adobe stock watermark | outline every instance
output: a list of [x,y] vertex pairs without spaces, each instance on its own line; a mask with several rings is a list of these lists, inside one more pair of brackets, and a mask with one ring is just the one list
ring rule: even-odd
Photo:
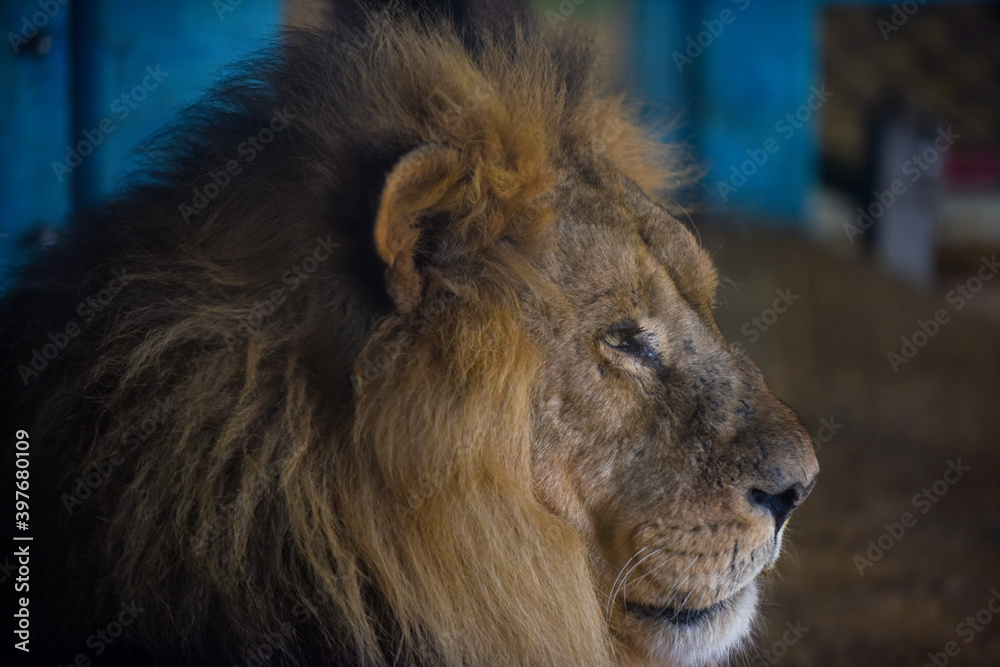
[[94,128],[84,129],[81,133],[83,137],[73,146],[67,145],[63,161],[52,161],[51,166],[57,179],[62,182],[65,176],[69,174],[82,163],[84,158],[90,155],[104,141],[105,137],[116,130],[118,122],[126,120],[134,109],[169,76],[169,72],[164,72],[159,65],[145,67],[146,74],[138,84],[112,101],[109,108],[112,115],[103,117]]
[[475,87],[472,94],[458,101],[454,100],[447,92],[438,87],[433,90],[429,96],[431,104],[445,110],[441,117],[442,126],[431,128],[429,142],[447,143],[449,139],[447,132],[455,132],[466,119],[478,116],[480,111],[488,106],[488,102],[493,96],[490,87],[480,81]]
[[[883,524],[884,532],[876,538],[868,540],[864,556],[855,554],[853,562],[860,576],[864,576],[866,570],[882,559],[904,536],[907,530],[912,528],[917,524],[918,518],[913,512],[907,511],[901,514],[896,522]],[[911,500],[912,507],[918,510],[921,515],[927,514],[942,497],[947,494],[951,487],[959,482],[966,472],[970,471],[971,467],[962,464],[961,458],[947,461],[947,467],[940,478],[914,495]]]
[[[1000,613],[1000,591],[993,587],[990,591],[991,596],[982,608],[973,615],[968,616],[956,626],[955,633],[966,644],[971,643],[979,633],[983,632],[992,622],[995,616]],[[941,652],[928,652],[928,662],[924,663],[923,667],[945,667],[950,663],[952,658],[957,657],[961,652],[961,646],[953,640],[946,643]]]
[[11,562],[10,556],[5,556],[3,561],[0,565],[0,584],[5,583],[12,575],[16,574],[18,569],[17,564]]
[[235,502],[227,504],[217,504],[217,515],[207,533],[198,533],[191,535],[190,540],[192,547],[195,551],[208,551],[222,538],[225,533],[227,528],[232,525],[234,516],[237,510],[237,504]]
[[221,192],[231,184],[232,180],[242,172],[243,166],[254,161],[263,150],[274,141],[276,136],[286,129],[296,116],[286,109],[273,109],[267,126],[261,128],[255,133],[247,136],[236,148],[239,159],[231,159],[205,175],[209,182],[192,189],[192,198],[187,202],[183,202],[177,207],[185,223],[190,223],[192,217],[199,215]]
[[828,421],[826,418],[821,418],[820,425],[811,439],[816,453],[820,452],[824,444],[829,442],[844,428],[844,424],[837,424],[835,416],[831,416]]
[[562,0],[555,10],[548,10],[544,12],[544,16],[548,22],[550,26],[554,26],[566,21],[575,13],[578,7],[588,0]]
[[283,621],[278,630],[263,636],[260,642],[253,647],[246,649],[244,666],[249,667],[263,667],[269,664],[275,656],[280,656],[290,643],[296,639],[296,632],[294,627],[289,621]]
[[156,398],[150,414],[122,439],[122,447],[114,451],[105,458],[87,467],[72,483],[71,493],[62,493],[61,499],[67,512],[70,516],[107,481],[118,467],[125,463],[128,454],[133,452],[164,424],[173,412],[173,407],[167,399]]
[[790,621],[786,622],[785,627],[787,628],[783,633],[780,639],[776,640],[768,649],[761,649],[761,655],[754,665],[775,665],[779,663],[780,659],[786,655],[790,647],[796,645],[805,634],[809,632],[810,628],[804,625],[801,620],[797,620],[793,623]]
[[[792,293],[789,286],[783,290],[779,288],[775,290],[776,297],[770,307],[763,310],[759,316],[752,317],[742,325],[740,331],[743,336],[749,338],[749,343],[756,343],[764,332],[768,331],[776,322],[781,314],[786,313],[801,296]],[[740,342],[734,345],[742,352],[746,350]]]
[[104,654],[108,648],[122,637],[128,627],[135,623],[144,609],[133,602],[123,601],[121,611],[104,627],[99,629],[87,637],[85,644],[90,651],[84,651],[77,654],[72,661],[66,663],[67,667],[89,667],[91,663],[91,656],[97,658]]
[[7,38],[15,54],[19,53],[21,48],[27,45],[31,39],[37,36],[40,30],[46,26],[59,12],[62,7],[68,4],[70,0],[38,0],[37,5],[40,10],[29,15],[23,15],[18,33],[8,32]]
[[[694,63],[715,41],[719,37],[723,34],[725,27],[733,23],[738,15],[731,9],[727,8],[721,11],[716,18],[703,20],[702,25],[706,28],[693,36],[688,35],[684,52],[674,51],[671,57],[679,73],[683,73],[685,67]],[[751,0],[731,0],[741,13],[751,5]]]
[[243,0],[213,0],[212,6],[216,13],[219,20],[224,21],[227,14],[234,12],[236,8],[243,4]]
[[889,20],[879,19],[876,24],[883,38],[883,41],[888,41],[891,35],[901,29],[908,21],[910,17],[914,15],[927,0],[907,0],[901,3],[891,5],[892,9]]
[[730,165],[730,174],[727,180],[719,180],[715,185],[716,192],[723,203],[727,202],[729,197],[741,188],[769,161],[770,157],[781,149],[781,140],[788,141],[811,120],[814,114],[825,105],[834,92],[826,90],[825,83],[818,88],[810,86],[811,93],[805,103],[778,119],[773,127],[779,138],[772,137],[766,138],[760,147],[746,149],[748,158],[738,165],[734,164]]
[[606,153],[611,147],[616,145],[631,129],[629,125],[623,121],[618,115],[597,119],[597,130],[591,134],[591,148],[595,154],[602,155]]
[[235,663],[232,667],[263,667],[271,662],[291,642],[295,641],[297,633],[295,626],[301,625],[314,616],[313,610],[320,605],[331,602],[328,593],[317,587],[309,597],[296,603],[292,608],[288,619],[282,622],[278,631],[265,635],[260,643],[253,647],[246,650],[244,655],[245,661],[241,663]]
[[415,342],[417,338],[429,328],[434,321],[444,313],[447,307],[457,296],[451,292],[445,292],[432,298],[425,308],[413,311],[407,316],[406,327],[402,328],[390,340],[382,341],[377,354],[368,354],[363,365],[357,368],[357,372],[351,374],[349,379],[355,391],[359,388],[360,383],[374,380],[386,370],[396,356]]
[[329,259],[339,244],[332,241],[332,236],[328,235],[325,239],[318,236],[313,250],[281,275],[282,286],[272,289],[266,298],[255,302],[247,315],[238,319],[233,336],[227,336],[226,344],[230,351],[235,351],[234,338],[242,342],[247,340],[264,325],[265,321],[279,309],[287,300],[289,294],[299,289],[304,282],[308,281],[321,265]]
[[[901,345],[898,352],[887,352],[887,359],[894,373],[898,373],[901,366],[909,363],[939,332],[942,326],[951,321],[951,315],[946,308],[938,308],[932,316],[926,320],[917,320],[917,327],[911,335],[901,337]],[[960,283],[947,293],[946,300],[955,312],[962,310],[965,306],[983,287],[985,283],[993,279],[1000,270],[1000,264],[995,253],[991,258],[983,257],[977,273]]]
[[[857,217],[854,223],[844,223],[843,228],[849,241],[853,244],[856,237],[861,235],[879,220],[891,206],[908,192],[907,182],[897,177],[884,192],[876,190],[872,194],[872,199],[867,209],[856,207]],[[938,161],[941,155],[949,149],[961,135],[952,131],[951,125],[946,128],[938,128],[936,136],[931,146],[912,156],[901,165],[902,172],[911,184],[919,181],[926,171]]]
[[85,298],[77,304],[76,312],[80,320],[70,318],[60,330],[46,332],[47,342],[32,350],[30,360],[17,366],[17,370],[25,387],[48,367],[49,363],[60,355],[84,329],[87,325],[91,323],[132,280],[122,269],[111,271],[112,277],[103,289]]

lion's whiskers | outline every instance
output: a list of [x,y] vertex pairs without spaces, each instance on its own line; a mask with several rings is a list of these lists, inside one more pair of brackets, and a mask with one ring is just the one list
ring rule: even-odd
[[619,581],[629,564],[645,550],[648,548],[648,545],[643,547],[633,554],[625,563],[620,570],[614,581],[611,589],[608,595],[608,604],[606,610],[606,620],[610,620],[614,601]]
[[675,559],[677,555],[673,555],[666,559],[659,565],[649,570],[645,573],[640,576],[635,582],[636,583],[642,581],[645,577],[650,576],[660,571],[664,567]]
[[[644,561],[662,551],[662,548],[658,548],[646,555],[634,565],[623,577],[619,588],[623,593],[623,599],[626,588],[628,578],[635,569]],[[612,599],[614,599],[614,595]]]
[[[687,574],[677,585],[667,602],[664,606],[670,606],[679,593],[681,586],[690,578],[690,574]],[[691,563],[680,573],[683,575],[689,571],[696,561],[700,558],[700,554],[695,556]]]

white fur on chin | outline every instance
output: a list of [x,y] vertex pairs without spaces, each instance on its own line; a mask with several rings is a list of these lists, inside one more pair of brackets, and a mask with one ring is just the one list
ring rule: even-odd
[[758,590],[757,582],[753,580],[726,602],[726,608],[705,621],[689,627],[664,626],[662,631],[649,637],[643,652],[647,655],[645,664],[667,667],[705,667],[721,664],[743,645],[750,635],[750,631],[757,612]]

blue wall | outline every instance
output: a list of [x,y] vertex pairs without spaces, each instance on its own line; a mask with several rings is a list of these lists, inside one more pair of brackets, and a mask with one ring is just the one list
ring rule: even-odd
[[70,96],[70,20],[68,7],[61,7],[51,16],[41,11],[35,2],[18,1],[0,3],[0,25],[5,38],[0,50],[0,235],[0,287],[5,268],[22,256],[27,247],[37,244],[39,233],[45,226],[64,217],[70,209],[70,184],[55,177],[49,163],[63,155],[72,122]]
[[[837,93],[822,86],[822,9],[848,2],[829,0],[631,0],[632,15],[634,91],[640,99],[648,101],[647,114],[657,119],[680,120],[674,139],[687,142],[706,173],[699,190],[705,206],[720,213],[790,227],[804,227],[808,197],[819,185],[820,169],[819,138],[824,102]],[[883,7],[887,20],[902,0],[854,0],[850,3]],[[956,0],[913,0],[914,5],[949,4]],[[564,0],[575,3],[595,0]]]
[[[112,195],[133,165],[133,147],[217,81],[226,63],[244,59],[274,33],[281,14],[280,0],[176,0],[166,3],[102,0],[62,5],[60,0],[10,0],[0,4],[0,21],[9,42],[0,55],[0,235],[0,273],[21,260],[43,235],[40,230],[58,227],[69,211]],[[801,226],[808,195],[819,183],[819,133],[822,105],[820,14],[830,0],[631,0],[536,0],[540,8],[564,8],[576,18],[629,8],[632,39],[633,89],[652,119],[680,120],[676,137],[690,144],[698,161],[707,169],[699,190],[706,204],[724,214],[758,217],[789,226]],[[18,35],[29,36],[37,24],[49,39],[23,44]],[[890,8],[888,0],[869,0],[865,3]],[[91,152],[77,162],[76,148]],[[40,5],[58,8],[50,17]]]
[[678,138],[691,145],[699,162],[708,170],[700,188],[706,204],[722,212],[764,217],[788,225],[799,225],[806,197],[818,180],[818,128],[822,105],[816,92],[821,90],[819,54],[819,0],[696,0],[650,0],[636,2],[635,30],[637,95],[656,104],[651,113],[664,109],[682,117]]
[[[37,0],[8,0],[0,9],[0,23],[9,39],[0,61],[0,84],[3,96],[0,111],[0,204],[0,233],[8,235],[0,241],[0,270],[4,273],[37,248],[41,230],[59,228],[72,208],[89,205],[113,194],[134,165],[135,146],[205,92],[224,73],[226,64],[242,60],[273,36],[282,14],[279,0],[177,0],[167,3],[102,0],[61,5],[59,0],[41,4],[55,9],[50,18]],[[43,56],[29,52],[19,38],[38,26],[51,38],[51,47]]]

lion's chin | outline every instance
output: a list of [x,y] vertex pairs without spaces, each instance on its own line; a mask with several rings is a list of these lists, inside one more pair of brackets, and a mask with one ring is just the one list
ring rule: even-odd
[[754,580],[734,595],[707,608],[695,610],[682,610],[629,605],[625,624],[630,630],[629,644],[633,647],[636,664],[692,666],[713,665],[722,662],[748,637],[757,608],[758,588]]

